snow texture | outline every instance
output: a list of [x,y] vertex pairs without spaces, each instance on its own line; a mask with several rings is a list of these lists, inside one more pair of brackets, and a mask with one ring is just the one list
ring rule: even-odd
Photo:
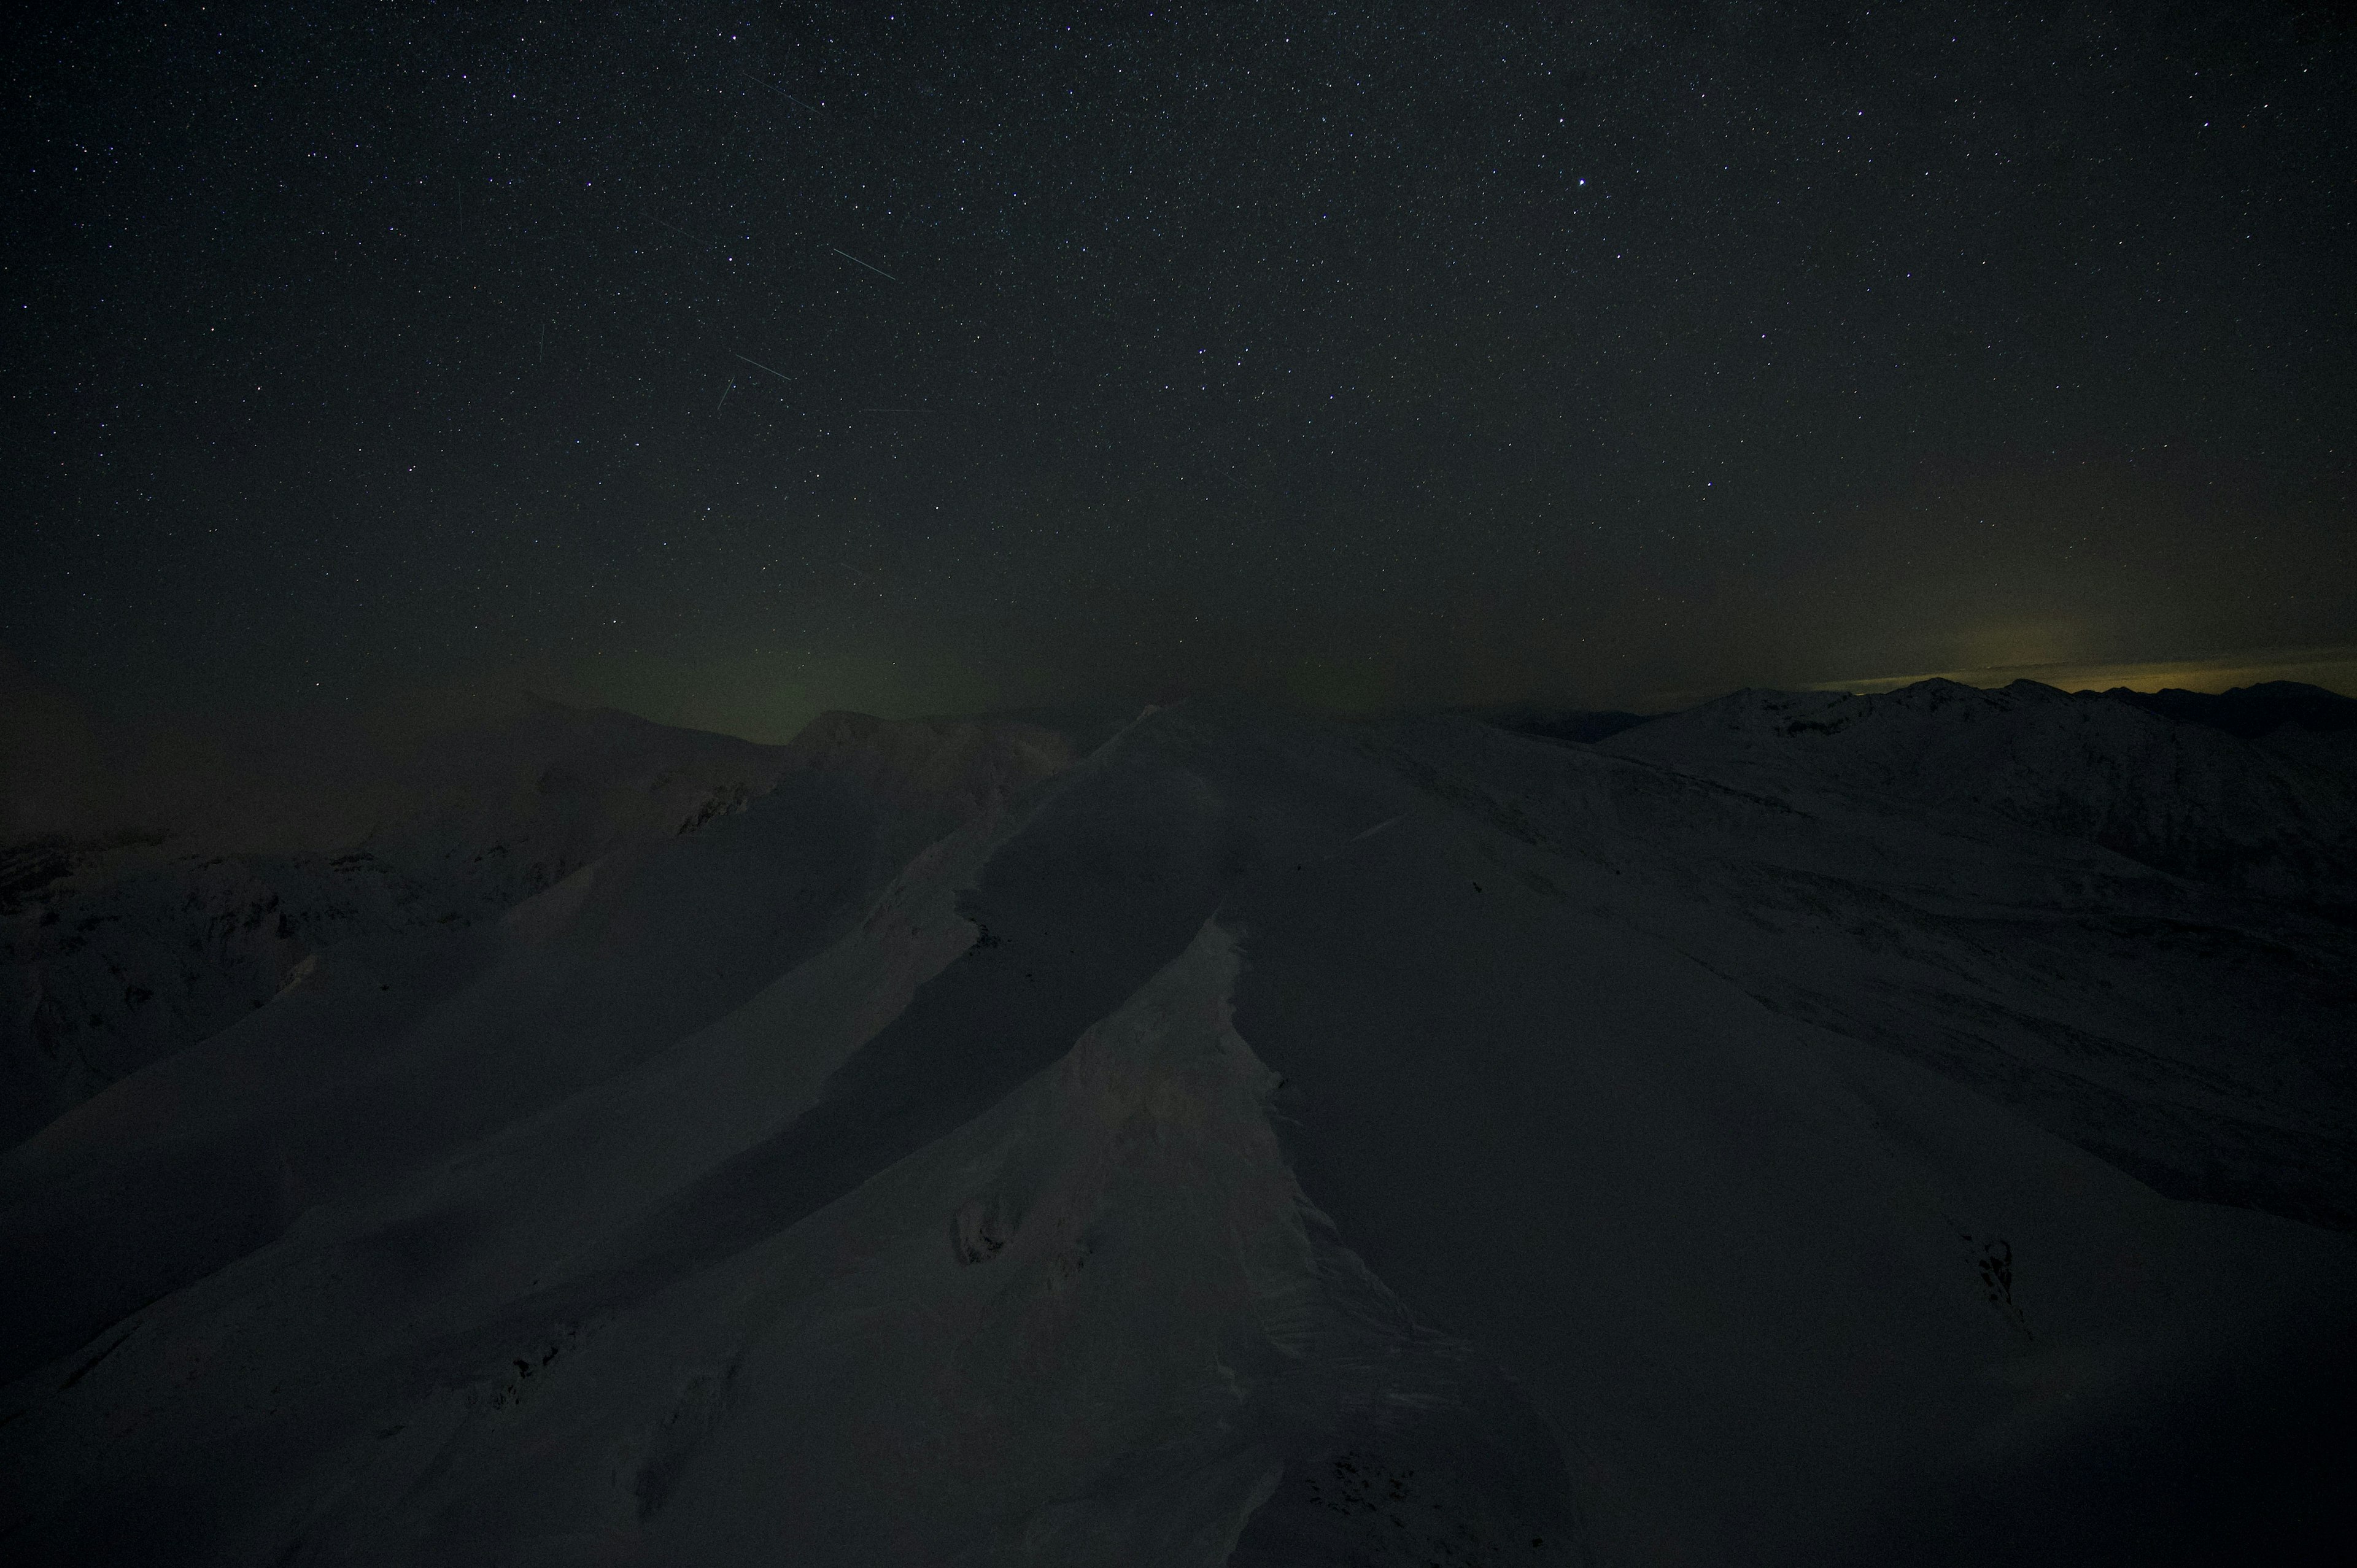
[[[683,739],[649,727],[581,775],[598,810],[556,816],[528,796],[461,789],[382,819],[383,858],[462,921],[423,934],[302,862],[359,912],[244,962],[277,983],[226,1026],[158,1046],[37,1127],[0,1164],[7,1367],[0,1412],[0,1540],[21,1563],[1781,1563],[2173,1561],[2230,1514],[2245,1560],[2289,1560],[2352,1390],[2357,983],[2344,782],[2274,745],[2114,702],[1930,684],[1875,699],[1749,693],[1578,745],[1455,718],[1347,725],[1209,701],[1144,713],[1106,738],[1040,722],[820,720],[791,746],[662,793]],[[177,890],[297,886],[276,861],[110,871],[92,854],[18,905],[81,910],[143,876]],[[484,842],[532,844],[522,880],[479,880]]]

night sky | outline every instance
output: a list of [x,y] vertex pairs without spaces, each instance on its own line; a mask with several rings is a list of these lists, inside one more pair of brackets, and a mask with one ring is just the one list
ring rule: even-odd
[[2356,671],[2357,29],[2329,7],[1383,4],[945,7],[307,4],[118,6],[9,25],[5,115],[0,648],[95,711],[164,713],[529,690],[774,739],[825,705],[902,714],[1254,689],[1349,707],[1510,701],[1661,706],[1748,684],[1878,682],[1936,671],[2228,675]]

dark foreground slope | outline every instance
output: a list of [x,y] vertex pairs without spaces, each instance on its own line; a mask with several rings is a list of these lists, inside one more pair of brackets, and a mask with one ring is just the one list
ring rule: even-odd
[[[10,1222],[50,1250],[7,1286],[26,1362],[0,1404],[0,1542],[28,1563],[2088,1563],[2285,1557],[2332,1519],[2351,1374],[2352,941],[2310,891],[2187,875],[1998,800],[1918,799],[1899,768],[1831,789],[1746,730],[1742,756],[1636,754],[1662,720],[1593,748],[1518,737],[1462,719],[1353,728],[1193,703],[1145,715],[1071,767],[1040,730],[832,722],[801,745],[812,764],[740,815],[596,865],[513,911],[473,979],[416,1016],[361,1027],[329,993],[279,999],[230,1033],[120,1081],[7,1156]],[[169,1178],[225,1192],[247,1185],[216,1241],[156,1272],[143,1238]],[[2197,810],[2165,817],[2177,845],[2200,837]]]

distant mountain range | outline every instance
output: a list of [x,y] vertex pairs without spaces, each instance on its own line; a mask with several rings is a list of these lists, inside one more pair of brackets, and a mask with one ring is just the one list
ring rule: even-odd
[[2289,727],[2319,734],[2338,734],[2357,730],[2357,700],[2298,682],[2271,682],[2212,694],[2169,688],[2150,694],[2116,687],[2100,694],[2177,721],[2208,725],[2245,739],[2258,739]]
[[15,1141],[111,1082],[212,1034],[278,994],[322,954],[360,942],[380,952],[389,983],[437,984],[468,968],[467,932],[618,849],[690,832],[769,791],[791,761],[787,750],[662,726],[627,714],[531,702],[506,719],[452,729],[373,774],[317,757],[307,775],[261,779],[192,801],[188,822],[80,840],[43,837],[0,851],[0,1140]]
[[1795,1563],[2291,1562],[2343,1534],[2357,1355],[2357,778],[2339,761],[2346,700],[2266,687],[2202,702],[1932,682],[1873,696],[1750,692],[1656,718],[1520,712],[1345,723],[1208,699],[1138,713],[895,722],[830,714],[780,748],[544,705],[440,737],[395,768],[153,842],[26,843],[7,864],[6,1042],[17,1141],[0,1161],[0,1537],[14,1563]]
[[2030,829],[2089,842],[2179,875],[2357,918],[2357,778],[2238,738],[2219,725],[2175,720],[2143,703],[2064,693],[2027,681],[1990,692],[1935,679],[1883,695],[1746,692],[1623,732],[1607,744],[1617,753],[1794,796],[1814,793],[1876,800],[1925,811],[1992,815]]

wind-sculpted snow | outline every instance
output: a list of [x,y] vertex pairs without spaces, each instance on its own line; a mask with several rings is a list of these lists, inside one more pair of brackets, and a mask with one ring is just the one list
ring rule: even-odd
[[[1658,720],[1599,747],[1522,737],[1463,719],[1352,726],[1202,702],[1142,715],[1081,760],[1039,725],[821,720],[750,810],[608,855],[474,932],[463,979],[398,1008],[333,955],[234,1029],[127,1076],[8,1156],[9,1334],[21,1369],[0,1402],[0,1541],[23,1563],[1799,1563],[2171,1561],[2232,1518],[2244,1561],[2314,1520],[2312,1499],[2266,1488],[2330,1447],[2352,1376],[2352,939],[2300,906],[2177,875],[2000,807],[1909,799],[1904,767],[1836,789],[1776,749],[1813,741],[1738,728],[1741,766],[1629,755]],[[1953,704],[1898,710],[1937,745]]]
[[[0,1366],[23,1367],[275,1233],[303,1207],[390,1176],[616,1071],[727,1012],[855,922],[898,866],[886,851],[1001,808],[1006,796],[1060,766],[1061,757],[1028,730],[975,742],[974,725],[928,728],[896,765],[850,773],[840,759],[790,753],[771,792],[696,832],[626,841],[489,928],[327,946],[268,1006],[60,1117],[12,1153],[0,1193],[0,1237],[54,1283],[0,1301]],[[943,750],[963,758],[908,788],[900,775]]]

